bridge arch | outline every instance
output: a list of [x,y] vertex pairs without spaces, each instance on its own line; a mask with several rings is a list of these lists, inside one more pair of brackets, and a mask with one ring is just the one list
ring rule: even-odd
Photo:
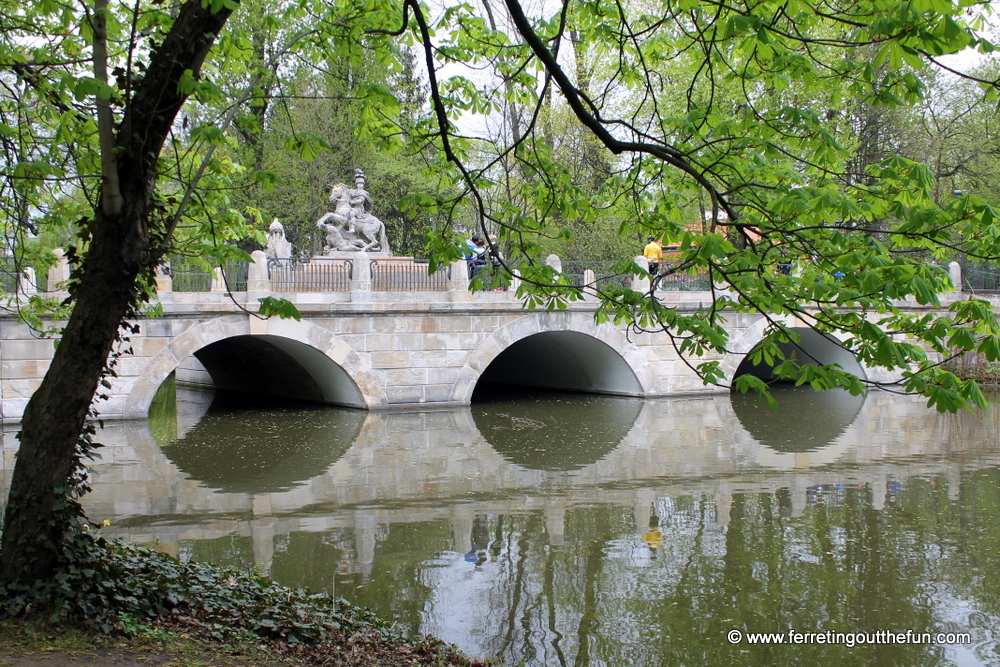
[[[779,320],[787,327],[800,335],[801,339],[798,344],[786,344],[791,349],[798,348],[811,362],[820,364],[837,363],[846,371],[864,380],[871,379],[868,369],[862,364],[847,350],[839,346],[839,338],[833,334],[820,334],[799,319],[792,317],[784,317]],[[770,370],[765,367],[753,367],[747,356],[763,339],[765,330],[769,323],[765,317],[759,317],[754,324],[747,328],[734,340],[731,353],[724,358],[722,365],[727,381],[732,382],[739,374],[765,374]]]
[[[197,322],[175,337],[162,350],[152,357],[136,380],[126,400],[124,417],[141,419],[146,417],[154,395],[162,383],[184,360],[198,352],[202,352],[202,361],[210,373],[232,374],[219,385],[229,389],[247,377],[256,361],[254,353],[269,349],[271,358],[261,363],[275,367],[285,361],[293,371],[305,372],[303,391],[298,397],[334,404],[365,408],[384,407],[387,403],[384,390],[369,366],[359,354],[342,340],[325,329],[306,321],[278,320],[274,318],[262,321],[247,315],[233,315]],[[232,346],[227,355],[226,345]]]
[[[645,396],[652,385],[652,374],[646,353],[628,340],[624,334],[609,324],[595,325],[592,313],[543,312],[528,314],[502,327],[486,338],[472,351],[467,362],[461,369],[452,389],[450,402],[469,404],[477,384],[490,367],[501,355],[505,355],[504,365],[513,369],[532,363],[537,371],[532,382],[518,383],[536,387],[628,396]],[[508,369],[492,376],[500,381],[514,379]],[[555,378],[558,372],[558,381],[546,382],[543,378]]]

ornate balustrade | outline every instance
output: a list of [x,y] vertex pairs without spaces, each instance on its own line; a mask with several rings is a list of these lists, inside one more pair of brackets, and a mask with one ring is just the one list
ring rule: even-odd
[[315,258],[270,258],[267,262],[267,272],[271,292],[350,292],[353,270],[353,261],[348,259],[317,257]]
[[[427,261],[406,257],[371,256],[364,252],[348,253],[344,256],[301,258],[269,258],[261,251],[254,251],[251,262],[229,262],[220,267],[194,258],[172,258],[158,270],[157,292],[298,292],[325,293],[386,292],[400,293],[441,292],[461,292],[469,290],[469,267],[466,261],[457,261],[429,275]],[[643,292],[649,291],[649,278],[617,273],[613,270],[614,262],[598,261],[562,261],[554,254],[543,260],[568,278],[571,284],[590,292],[618,284]],[[36,280],[35,269],[23,266],[19,272],[13,258],[0,257],[0,293],[28,296],[37,292],[63,292],[63,282],[69,278],[69,266],[61,250],[55,249],[57,261]],[[991,265],[969,264],[964,267],[953,261],[948,267],[952,283],[968,293],[1000,293],[1000,270]],[[662,271],[656,286],[656,292],[701,291],[710,289],[707,275],[680,273],[664,275]],[[508,262],[508,266],[515,274],[502,282],[509,290],[516,291],[519,281],[518,262]],[[648,266],[647,260],[639,255],[634,262],[643,269]],[[496,270],[488,263],[481,271],[487,273]],[[484,284],[493,284],[486,276],[481,279]]]

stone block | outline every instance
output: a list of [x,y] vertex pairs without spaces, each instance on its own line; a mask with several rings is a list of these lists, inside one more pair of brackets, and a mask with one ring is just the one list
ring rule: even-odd
[[192,324],[191,319],[171,318],[159,318],[143,320],[139,323],[140,329],[140,333],[147,337],[163,337],[172,338],[179,335]]
[[365,351],[378,351],[397,350],[395,336],[388,334],[377,333],[365,335],[362,339],[363,343],[361,349]]
[[475,354],[470,359],[468,363],[469,367],[481,374],[504,349],[495,340],[490,339],[477,349]]
[[165,338],[140,335],[132,337],[131,343],[133,356],[151,358],[163,350],[170,341]]
[[132,355],[123,355],[118,358],[115,368],[116,373],[120,376],[127,377],[131,377],[140,375],[148,365],[150,360],[148,357],[139,357]]
[[0,412],[2,415],[3,423],[19,423],[23,415],[24,410],[28,401],[27,397],[23,399],[17,398],[4,398],[0,403]]
[[330,345],[322,349],[331,360],[340,365],[343,365],[350,355],[354,354],[353,348],[344,341],[333,339]]
[[391,386],[386,388],[386,395],[387,403],[391,405],[408,404],[421,403],[424,399],[423,388],[418,386]]
[[435,368],[427,368],[426,383],[429,385],[446,385],[450,388],[458,378],[461,369],[458,367],[439,367]]
[[385,378],[384,384],[388,387],[411,386],[421,386],[426,384],[428,369],[422,368],[395,368],[391,369],[386,369],[379,373],[380,376]]
[[214,386],[214,381],[209,373],[205,369],[198,370],[187,368],[182,368],[178,367],[175,371],[175,377],[178,384],[187,385],[207,386],[208,387]]
[[49,367],[50,360],[20,360],[6,361],[0,362],[0,377],[11,379],[42,378]]
[[0,340],[0,359],[8,361],[17,360],[51,360],[55,350],[54,341],[50,339],[25,339],[20,340]]
[[469,352],[464,350],[428,350],[417,353],[413,353],[410,358],[410,365],[414,367],[425,367],[429,368],[448,367],[460,367],[465,364],[469,356]]
[[385,369],[390,368],[406,368],[414,365],[411,361],[412,352],[407,351],[381,351],[372,353],[372,366],[375,368]]
[[473,351],[490,338],[489,334],[466,333],[468,334],[458,334],[451,339],[452,341],[450,349],[455,350],[466,350]]
[[438,316],[422,316],[411,318],[407,321],[408,331],[419,333],[426,333],[437,332],[439,324],[442,318]]
[[336,334],[365,334],[377,332],[376,326],[377,322],[373,319],[369,318],[359,318],[344,316],[345,317],[336,318],[330,323],[325,325],[328,329]]
[[168,350],[150,360],[142,372],[141,376],[158,387],[177,366],[179,360]]
[[0,339],[5,341],[16,340],[39,340],[39,334],[25,324],[14,320],[5,320],[0,322]]
[[436,330],[440,332],[469,332],[474,330],[474,317],[466,315],[430,315],[437,320]]
[[111,394],[108,399],[95,401],[94,406],[99,419],[121,419],[125,417],[124,412],[126,401],[126,396]]
[[429,403],[448,403],[450,400],[452,385],[450,384],[429,384],[424,386],[424,402]]
[[267,333],[271,335],[281,336],[295,340],[308,340],[309,331],[311,324],[306,320],[296,321],[291,319],[269,318],[267,321],[268,326]]

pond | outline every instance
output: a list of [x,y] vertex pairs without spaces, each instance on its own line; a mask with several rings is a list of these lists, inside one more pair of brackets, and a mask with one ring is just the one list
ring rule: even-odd
[[[102,460],[93,467],[93,492],[84,500],[91,519],[112,522],[103,534],[149,544],[178,557],[259,568],[284,584],[329,592],[369,607],[407,631],[434,635],[475,656],[498,659],[503,665],[732,665],[817,663],[894,665],[999,664],[1000,609],[1000,414],[996,409],[942,416],[914,398],[877,392],[863,399],[836,392],[781,390],[776,414],[749,397],[714,396],[647,400],[545,392],[480,394],[471,408],[379,413],[304,405],[264,405],[167,386],[148,422],[107,423]],[[13,464],[13,431],[5,433],[1,483]],[[769,644],[752,643],[752,633],[778,633]]]

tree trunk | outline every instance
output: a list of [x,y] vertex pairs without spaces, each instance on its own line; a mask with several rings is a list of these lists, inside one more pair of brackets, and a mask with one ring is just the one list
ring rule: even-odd
[[77,464],[76,447],[84,428],[86,417],[120,326],[140,306],[142,291],[136,281],[141,272],[150,272],[162,255],[169,230],[151,229],[149,216],[160,151],[186,96],[177,85],[185,70],[196,74],[232,10],[213,12],[197,0],[184,4],[164,41],[152,52],[145,75],[125,110],[116,136],[115,153],[123,205],[115,214],[106,213],[100,205],[95,208],[88,251],[75,277],[74,306],[50,366],[42,382],[26,406],[0,546],[0,582],[28,585],[35,581],[49,579],[59,564],[65,538],[78,527],[67,521],[64,509],[73,473]]

